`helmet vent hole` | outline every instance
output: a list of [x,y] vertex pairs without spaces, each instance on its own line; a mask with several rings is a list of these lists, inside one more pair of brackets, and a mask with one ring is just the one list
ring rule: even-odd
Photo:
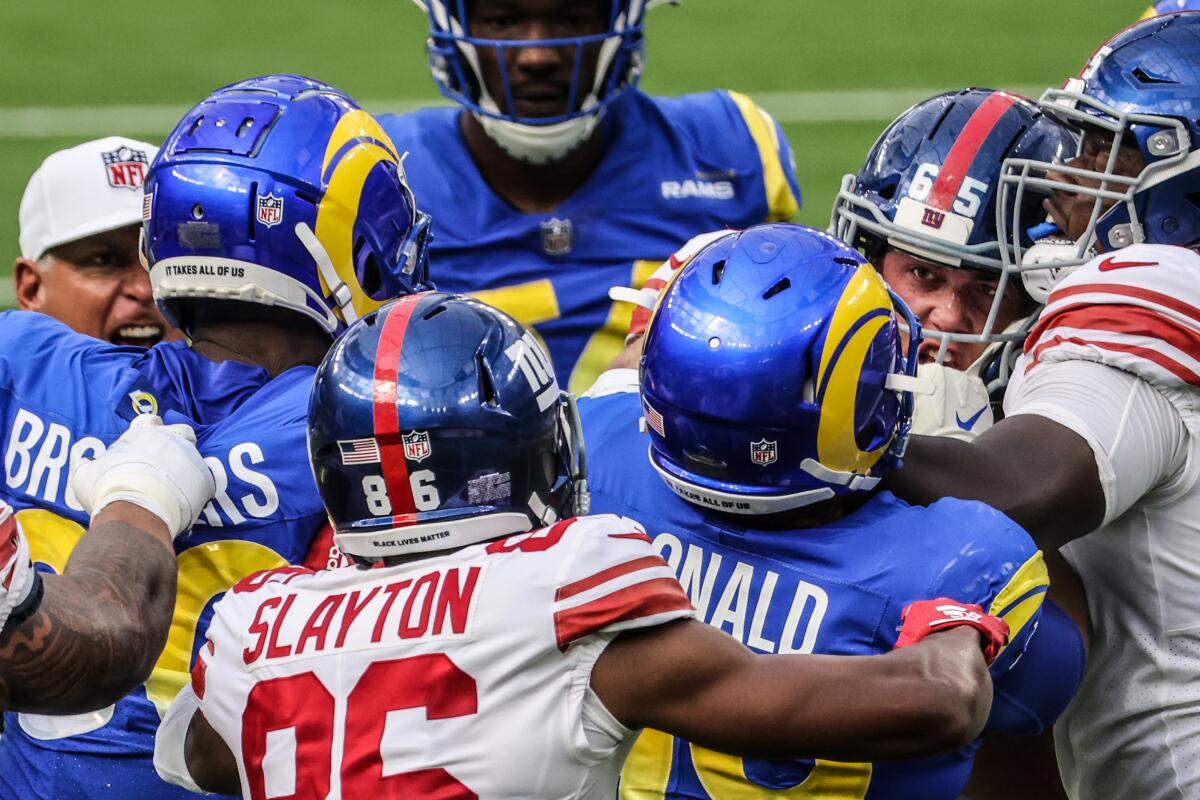
[[251,117],[245,117],[240,124],[236,131],[235,136],[239,138],[246,135],[254,125],[254,119]]
[[205,117],[202,115],[198,116],[192,125],[187,132],[187,136],[190,137],[194,135],[204,121]]
[[481,404],[492,407],[499,407],[499,402],[498,394],[496,390],[494,380],[489,367],[481,352],[476,352],[475,356],[477,372],[479,376]]
[[1165,77],[1151,74],[1140,67],[1133,69],[1133,75],[1139,82],[1150,85],[1161,84],[1172,84],[1178,82]]
[[791,287],[791,282],[789,278],[783,277],[763,293],[762,299],[767,300],[777,295]]
[[425,314],[422,319],[426,321],[438,315],[446,310],[446,306],[444,304],[440,304]]
[[894,199],[896,188],[896,182],[891,182],[879,188],[878,193],[881,198],[886,201],[890,201]]
[[849,267],[855,267],[859,266],[859,262],[851,258],[844,256],[835,256],[833,260],[837,263]]
[[319,205],[320,199],[315,195],[309,192],[298,189],[294,192],[296,197],[314,206]]
[[712,274],[712,285],[718,285],[722,279],[726,265],[726,260],[722,259],[713,263]]

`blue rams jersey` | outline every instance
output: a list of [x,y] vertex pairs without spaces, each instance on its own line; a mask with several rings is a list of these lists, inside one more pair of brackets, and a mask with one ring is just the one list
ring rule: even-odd
[[799,197],[791,152],[779,126],[747,97],[722,90],[674,98],[653,97],[631,90],[608,110],[599,133],[607,138],[606,152],[596,170],[572,196],[551,212],[526,214],[508,205],[485,183],[464,142],[457,108],[432,108],[400,116],[379,116],[380,123],[398,147],[411,153],[404,166],[419,206],[434,218],[430,273],[440,290],[474,294],[531,327],[545,340],[560,382],[577,392],[585,389],[622,349],[633,306],[610,302],[607,293],[611,286],[638,286],[685,241],[702,232],[791,219],[798,209]]
[[272,379],[260,368],[236,362],[215,363],[193,352],[182,342],[165,343],[150,349],[117,347],[77,334],[50,318],[31,312],[0,313],[0,419],[2,423],[5,481],[0,493],[15,509],[30,542],[32,557],[40,569],[61,572],[88,522],[68,483],[71,464],[101,451],[124,431],[136,412],[157,412],[167,423],[186,422],[195,427],[199,447],[216,478],[216,494],[192,531],[175,542],[179,568],[178,591],[169,639],[148,681],[108,711],[70,717],[7,714],[0,760],[0,797],[90,797],[153,798],[183,796],[153,777],[153,738],[162,712],[188,679],[197,646],[202,643],[215,600],[229,587],[254,571],[302,561],[325,516],[306,459],[306,410],[314,369],[298,366]]
[[[594,512],[628,515],[642,523],[692,599],[699,616],[759,652],[865,655],[893,650],[904,606],[916,600],[944,596],[977,604],[1008,621],[1011,642],[991,668],[993,677],[1004,676],[1022,657],[1039,622],[1048,580],[1042,557],[1027,534],[1004,515],[980,503],[946,499],[927,507],[911,506],[888,493],[878,494],[855,512],[835,522],[814,528],[764,531],[738,525],[739,520],[703,510],[676,497],[656,475],[647,458],[648,438],[639,432],[640,404],[636,390],[582,398],[579,405],[589,454],[589,484]],[[751,760],[716,753],[654,731],[644,731],[627,761],[622,778],[623,798],[674,798],[773,797],[887,800],[954,800],[965,785],[978,743],[951,754],[926,759],[875,763],[846,763],[818,760]],[[1038,696],[991,717],[988,729],[1027,733],[1053,722],[1053,716],[1038,718]],[[1069,685],[1049,715],[1062,710],[1075,686]],[[1023,676],[1028,692],[1039,693],[1037,674]]]

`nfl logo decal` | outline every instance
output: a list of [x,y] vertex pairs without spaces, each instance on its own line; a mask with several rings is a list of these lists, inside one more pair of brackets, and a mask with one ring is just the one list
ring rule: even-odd
[[554,218],[541,223],[542,244],[544,252],[548,255],[557,256],[569,254],[573,247],[573,225],[570,220],[562,220]]
[[402,435],[402,440],[404,448],[405,457],[409,460],[420,462],[429,457],[432,453],[429,433],[420,431],[412,431],[411,433]]
[[764,467],[774,463],[777,459],[777,441],[768,441],[764,439],[750,444],[751,450],[751,459],[753,463]]
[[265,196],[259,196],[257,200],[257,218],[258,222],[269,228],[279,224],[282,220],[283,198],[269,194]]
[[110,186],[116,188],[136,190],[142,187],[148,168],[148,160],[145,152],[127,147],[121,147],[113,151],[101,153],[106,172],[106,177]]

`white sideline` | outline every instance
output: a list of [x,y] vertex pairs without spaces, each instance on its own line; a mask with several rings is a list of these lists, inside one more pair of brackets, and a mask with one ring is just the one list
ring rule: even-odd
[[[113,133],[164,134],[170,130],[188,108],[183,105],[104,105],[100,106],[24,106],[0,107],[0,139],[105,136]],[[746,92],[781,123],[821,122],[834,123],[873,121],[887,122],[911,105],[944,89],[930,88],[906,88],[902,89],[875,89],[763,92]],[[425,98],[365,100],[363,106],[375,113],[400,113],[429,105],[446,104],[442,98]],[[1039,94],[1043,87],[1013,87],[1015,91],[1027,94]]]

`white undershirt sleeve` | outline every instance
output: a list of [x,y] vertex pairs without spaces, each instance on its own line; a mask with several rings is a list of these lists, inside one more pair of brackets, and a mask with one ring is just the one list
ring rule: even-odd
[[156,732],[153,762],[158,775],[165,781],[196,793],[209,794],[196,785],[186,764],[185,749],[186,736],[191,720],[200,707],[200,701],[189,682],[174,699]]
[[1121,515],[1134,503],[1152,492],[1174,494],[1173,488],[1186,489],[1181,479],[1187,463],[1189,434],[1175,406],[1148,383],[1130,373],[1100,364],[1082,360],[1038,364],[1036,368],[1010,386],[1004,404],[1006,416],[1032,413],[1049,419],[1084,437],[1094,454],[1105,499],[1104,525]]

